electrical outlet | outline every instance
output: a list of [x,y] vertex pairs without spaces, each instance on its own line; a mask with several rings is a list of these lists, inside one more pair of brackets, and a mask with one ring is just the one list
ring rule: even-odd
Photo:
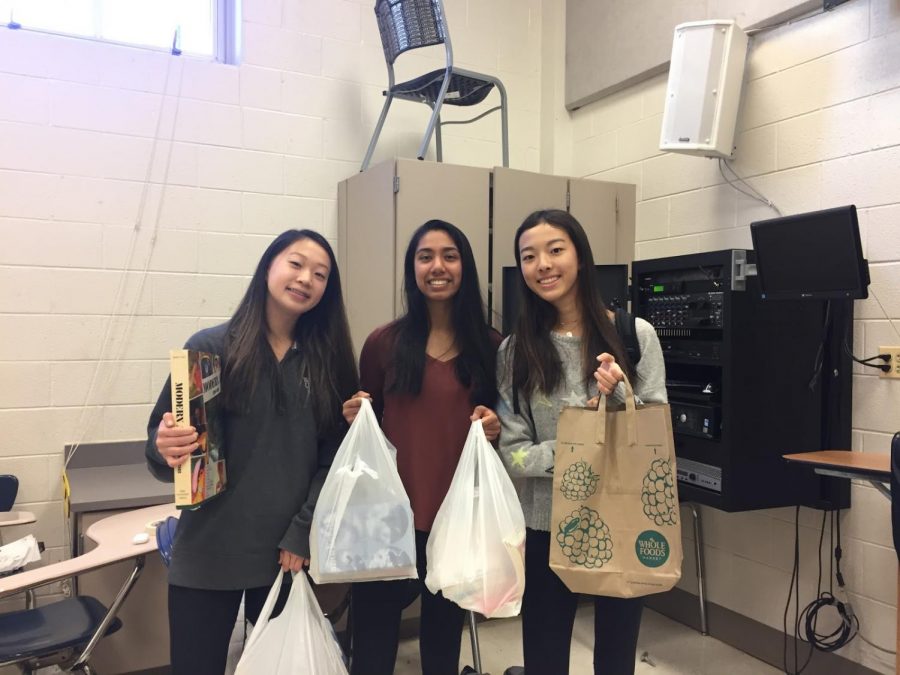
[[878,354],[888,354],[891,360],[886,364],[890,366],[890,371],[880,371],[880,378],[895,378],[900,379],[900,346],[880,346]]

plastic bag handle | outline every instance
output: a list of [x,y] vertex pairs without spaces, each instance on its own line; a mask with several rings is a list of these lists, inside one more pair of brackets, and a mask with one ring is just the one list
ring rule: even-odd
[[[284,572],[279,568],[276,578],[261,610],[257,620],[249,637],[244,647],[244,652],[248,651],[251,647],[259,638],[268,622],[280,594]],[[294,587],[292,584],[291,595],[294,591]]]
[[[355,486],[356,480],[364,473],[376,480],[379,478],[378,473],[356,455],[353,462],[353,467],[346,472],[352,480],[342,481],[340,490],[336,499],[338,507],[333,520],[334,524],[331,534],[328,550],[333,550],[339,530],[349,498]],[[357,435],[359,427],[367,420],[377,428],[378,424],[370,401],[363,397],[359,411],[347,433]]]
[[[625,389],[625,394],[626,420],[628,439],[628,445],[637,445],[636,422],[636,406],[634,392],[628,376],[623,373],[624,377],[623,382]],[[605,444],[606,438],[606,414],[609,398],[606,394],[601,392],[596,419],[596,442],[601,445]]]

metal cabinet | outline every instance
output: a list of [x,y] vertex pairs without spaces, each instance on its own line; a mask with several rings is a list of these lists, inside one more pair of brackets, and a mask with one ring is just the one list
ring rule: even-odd
[[429,219],[441,219],[453,223],[466,234],[472,247],[486,304],[496,328],[502,327],[502,268],[515,265],[513,241],[516,228],[529,213],[545,207],[569,210],[584,225],[597,263],[631,263],[634,255],[635,217],[635,185],[547,175],[498,167],[490,169],[404,159],[385,161],[338,184],[338,257],[354,345],[359,349],[371,330],[402,314],[403,257],[412,232]]

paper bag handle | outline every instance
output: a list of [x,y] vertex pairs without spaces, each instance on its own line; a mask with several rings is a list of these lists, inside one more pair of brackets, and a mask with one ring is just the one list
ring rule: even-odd
[[[626,420],[628,439],[628,446],[636,445],[637,441],[636,428],[636,408],[634,392],[628,376],[623,373],[624,377],[623,383],[625,388],[625,394]],[[609,398],[606,394],[601,392],[598,408],[596,427],[596,442],[601,445],[605,443],[606,435],[606,412]]]

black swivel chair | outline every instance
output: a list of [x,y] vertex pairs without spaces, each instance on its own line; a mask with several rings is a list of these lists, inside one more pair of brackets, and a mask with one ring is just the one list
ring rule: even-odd
[[[424,158],[433,133],[436,139],[436,160],[442,161],[441,125],[472,123],[497,109],[501,111],[502,161],[504,167],[508,166],[508,124],[506,91],[501,81],[494,77],[454,67],[451,41],[447,28],[442,0],[376,0],[375,10],[389,77],[388,89],[384,91],[385,102],[360,170],[364,171],[368,167],[393,99],[397,98],[426,104],[433,110],[417,155],[420,160]],[[410,50],[440,44],[445,45],[445,67],[399,84],[395,83],[394,64],[398,56]],[[500,104],[468,120],[441,122],[441,105],[472,106],[482,102],[495,86],[500,94]]]

